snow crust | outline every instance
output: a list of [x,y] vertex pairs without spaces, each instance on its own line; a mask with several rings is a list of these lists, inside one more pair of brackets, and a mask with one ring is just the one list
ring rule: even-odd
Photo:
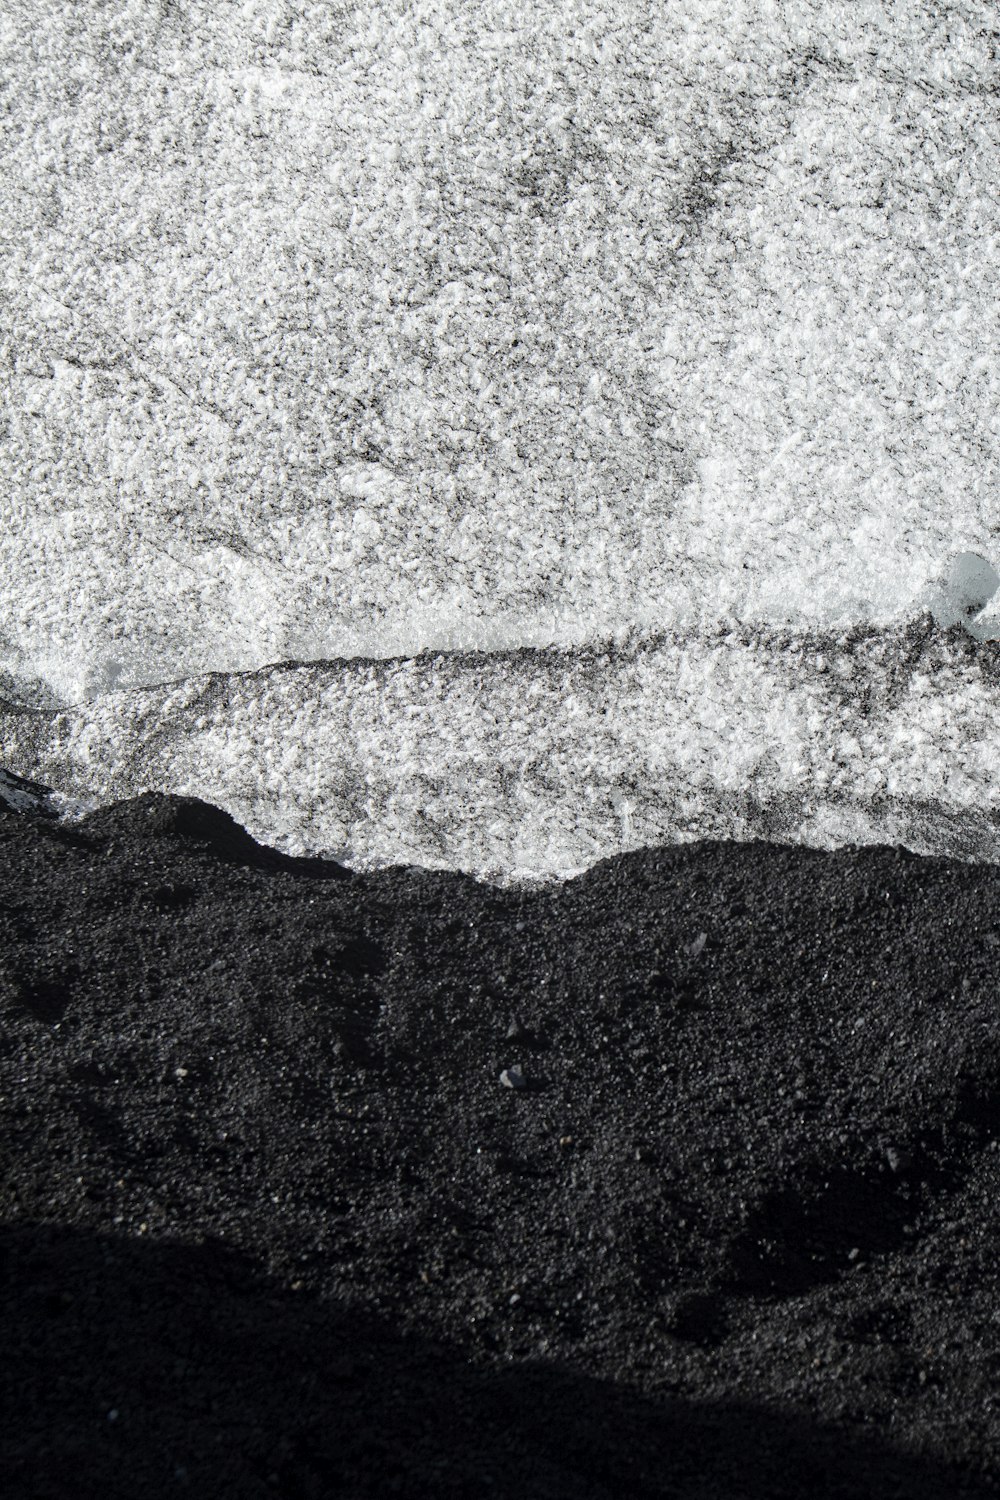
[[772,837],[826,847],[876,841],[968,858],[1000,860],[1000,784],[996,772],[1000,719],[1000,646],[977,645],[961,631],[941,632],[928,621],[920,630],[855,632],[823,639],[776,631],[636,638],[616,649],[434,655],[380,662],[343,661],[203,677],[168,686],[103,695],[71,710],[43,712],[0,707],[0,730],[9,758],[85,806],[153,788],[197,795],[223,805],[258,838],[294,853],[329,853],[358,869],[400,862],[460,869],[498,882],[564,878],[602,858],[653,843],[709,837]]
[[996,555],[1000,211],[995,7],[818,0],[711,0],[671,7],[566,0],[309,6],[278,0],[229,5],[23,0],[0,20],[6,111],[2,118],[0,341],[6,403],[0,446],[0,667],[66,701],[144,682],[288,659],[607,638],[620,623],[673,630],[723,620],[832,627],[912,617],[941,568],[960,550]]
[[[923,611],[988,643],[1000,633],[995,595],[1000,441],[1000,135],[997,14],[993,4],[857,0],[709,0],[658,8],[633,0],[358,3],[20,0],[0,17],[0,71],[5,83],[0,184],[0,696],[33,708],[4,711],[3,761],[83,798],[147,784],[196,791],[226,805],[264,838],[376,862],[405,857],[483,870],[562,871],[655,837],[757,828],[757,788],[802,812],[780,824],[788,836],[952,838],[927,819],[988,818],[995,811],[996,711],[992,682],[955,649],[871,721],[840,684],[847,648],[810,645],[870,623],[887,642]],[[923,807],[924,835],[876,811],[875,794]],[[331,663],[240,677],[274,662]],[[641,638],[661,645],[621,657],[618,646]]]

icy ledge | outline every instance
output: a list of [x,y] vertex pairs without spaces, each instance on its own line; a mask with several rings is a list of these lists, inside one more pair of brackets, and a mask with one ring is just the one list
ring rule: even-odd
[[863,628],[836,637],[767,630],[635,637],[619,647],[287,664],[247,674],[212,674],[157,688],[111,694],[60,712],[0,705],[0,741],[6,766],[90,807],[150,789],[199,796],[226,809],[259,840],[288,852],[330,855],[359,870],[400,863],[461,870],[498,882],[561,878],[626,849],[703,838],[773,838],[823,847],[882,842],[973,859],[1000,860],[1000,789],[995,772],[1000,726],[1000,642],[977,642],[958,624],[944,630],[927,614],[898,631]]

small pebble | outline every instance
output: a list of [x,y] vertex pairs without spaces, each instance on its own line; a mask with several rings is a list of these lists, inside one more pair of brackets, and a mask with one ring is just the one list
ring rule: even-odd
[[500,1078],[501,1085],[511,1090],[522,1090],[526,1088],[527,1081],[523,1071],[520,1067],[515,1066],[501,1071]]

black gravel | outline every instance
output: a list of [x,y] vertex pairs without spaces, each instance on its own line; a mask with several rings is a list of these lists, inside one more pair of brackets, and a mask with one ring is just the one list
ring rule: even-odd
[[293,860],[260,848],[224,814],[194,801],[148,795],[66,825],[28,812],[0,814],[0,1494],[14,1497],[325,1496],[716,1497],[975,1497],[1000,1494],[1000,870],[881,847],[826,853],[768,844],[705,843],[609,859],[556,891],[499,891],[459,875],[403,867],[360,877],[331,862]]

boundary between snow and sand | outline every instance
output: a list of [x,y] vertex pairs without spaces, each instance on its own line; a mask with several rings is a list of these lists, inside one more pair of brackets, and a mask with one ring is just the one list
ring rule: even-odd
[[771,838],[823,847],[882,842],[977,860],[1000,861],[1000,790],[994,768],[1000,733],[1000,642],[976,641],[958,625],[943,630],[928,614],[897,629],[863,626],[840,635],[765,628],[631,637],[619,644],[566,649],[424,654],[408,658],[285,663],[246,673],[218,674],[101,696],[58,711],[0,704],[1,761],[14,772],[44,780],[75,805],[92,806],[150,789],[194,794],[225,808],[257,838],[293,853],[329,853],[360,870],[399,862],[460,869],[500,883],[565,877],[625,849],[702,838]]

